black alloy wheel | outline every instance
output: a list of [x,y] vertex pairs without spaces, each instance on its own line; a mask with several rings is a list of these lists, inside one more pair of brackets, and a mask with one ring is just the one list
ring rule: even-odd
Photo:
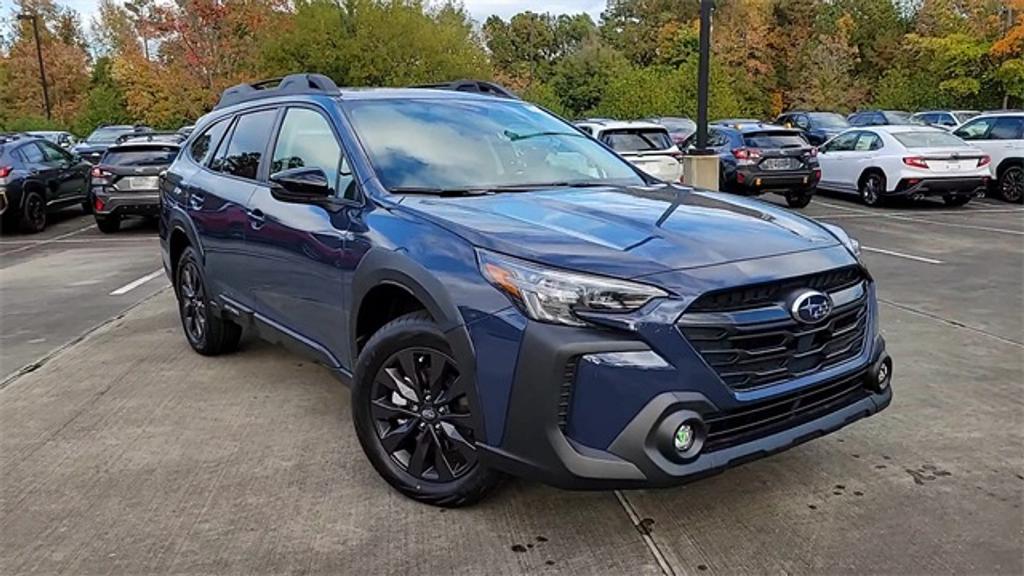
[[45,201],[42,195],[34,191],[28,191],[24,199],[22,209],[22,216],[20,224],[21,230],[26,233],[38,233],[45,229],[47,217]]
[[432,348],[415,347],[400,350],[389,357],[379,368],[371,387],[371,412],[377,435],[385,451],[404,471],[418,479],[433,482],[449,482],[464,476],[477,464],[469,402],[455,362],[448,354]]
[[868,206],[876,206],[880,204],[881,194],[885,186],[883,178],[875,172],[866,176],[861,183],[860,196],[863,203]]
[[1005,170],[999,179],[998,184],[1000,195],[1005,201],[1013,203],[1021,203],[1024,199],[1024,168],[1017,166],[1013,166]]
[[180,301],[182,323],[189,342],[195,347],[200,347],[204,345],[207,336],[208,314],[205,289],[196,263],[190,259],[184,262],[179,272],[178,279],[178,293]]

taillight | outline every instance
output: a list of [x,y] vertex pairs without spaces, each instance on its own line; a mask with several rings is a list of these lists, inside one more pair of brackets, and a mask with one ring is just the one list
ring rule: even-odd
[[0,178],[5,178],[10,175],[13,170],[13,166],[0,166]]
[[991,157],[987,155],[985,155],[978,159],[978,164],[976,165],[980,168],[988,165],[991,163]]
[[921,157],[904,157],[903,160],[904,164],[911,167],[923,169],[930,169],[925,159]]
[[733,155],[739,160],[750,160],[757,159],[761,157],[761,152],[757,149],[747,148],[737,148],[732,150]]

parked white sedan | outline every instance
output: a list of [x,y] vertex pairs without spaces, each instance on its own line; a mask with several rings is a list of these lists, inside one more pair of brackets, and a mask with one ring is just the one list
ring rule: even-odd
[[946,131],[937,128],[909,125],[894,125],[850,129],[836,136],[820,148],[818,158],[822,172],[819,188],[838,192],[858,194],[865,205],[874,206],[888,198],[907,198],[915,200],[939,196],[950,206],[962,206],[976,196],[983,195],[991,176],[988,155]]
[[628,161],[645,172],[663,181],[672,182],[680,181],[682,174],[682,154],[671,138],[668,131],[664,126],[650,122],[595,119],[576,123],[576,126],[611,148]]

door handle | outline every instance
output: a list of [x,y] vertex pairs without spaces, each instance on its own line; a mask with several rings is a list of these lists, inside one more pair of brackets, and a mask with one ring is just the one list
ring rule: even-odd
[[188,202],[189,208],[196,210],[200,210],[203,206],[205,201],[205,197],[203,194],[194,192],[189,195]]
[[259,208],[247,211],[247,215],[250,221],[251,228],[255,230],[259,230],[265,223],[265,215]]

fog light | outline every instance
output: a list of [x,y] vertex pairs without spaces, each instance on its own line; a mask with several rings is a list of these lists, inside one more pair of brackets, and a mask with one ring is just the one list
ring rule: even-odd
[[674,436],[674,448],[681,453],[686,452],[693,446],[695,438],[695,432],[694,427],[687,423],[684,423],[676,429]]
[[880,390],[884,390],[888,387],[891,373],[891,363],[887,360],[882,362],[879,367],[877,375],[878,387]]

